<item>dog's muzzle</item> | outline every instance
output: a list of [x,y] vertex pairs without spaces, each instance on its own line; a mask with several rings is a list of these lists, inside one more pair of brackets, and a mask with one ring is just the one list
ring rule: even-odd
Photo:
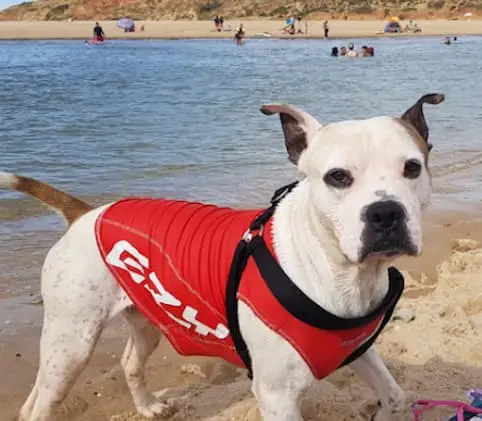
[[376,255],[382,257],[391,258],[396,256],[405,254],[410,255],[416,255],[417,251],[409,233],[407,225],[407,214],[403,205],[396,201],[392,200],[374,202],[369,205],[362,216],[365,223],[365,227],[362,234],[362,248],[360,252],[360,262],[371,255]]

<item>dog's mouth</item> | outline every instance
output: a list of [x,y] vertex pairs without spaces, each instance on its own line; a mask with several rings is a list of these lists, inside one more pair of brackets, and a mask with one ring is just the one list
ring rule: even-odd
[[418,254],[417,249],[411,240],[408,234],[400,235],[396,235],[392,233],[394,235],[377,236],[369,238],[365,242],[360,254],[360,263],[367,259],[374,258],[378,260],[391,260],[404,255],[413,256]]

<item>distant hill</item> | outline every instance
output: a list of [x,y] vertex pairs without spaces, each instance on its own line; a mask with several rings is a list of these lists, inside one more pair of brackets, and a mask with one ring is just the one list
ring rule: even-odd
[[25,2],[0,12],[0,20],[65,20],[71,18],[75,20],[114,20],[121,17],[128,16],[138,20],[177,19],[209,19],[215,14],[221,14],[227,18],[237,17],[284,18],[291,14],[295,14],[312,19],[368,18],[379,19],[396,14],[409,18],[451,17],[460,16],[467,10],[475,14],[482,14],[482,0],[286,0],[38,0],[34,2]]

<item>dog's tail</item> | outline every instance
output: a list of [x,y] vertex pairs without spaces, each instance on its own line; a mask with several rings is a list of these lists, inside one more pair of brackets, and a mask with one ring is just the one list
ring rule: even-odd
[[5,172],[0,172],[0,189],[13,189],[33,196],[58,212],[65,218],[70,226],[76,219],[93,209],[89,204],[66,193],[56,189],[48,184],[29,177],[25,177]]

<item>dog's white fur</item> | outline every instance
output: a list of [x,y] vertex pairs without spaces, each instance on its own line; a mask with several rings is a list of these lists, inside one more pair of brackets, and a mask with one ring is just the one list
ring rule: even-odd
[[[409,131],[394,118],[382,117],[359,121],[348,121],[322,126],[308,114],[302,113],[300,125],[307,134],[308,147],[299,155],[298,168],[307,176],[280,204],[275,213],[273,227],[276,252],[281,266],[300,289],[323,308],[341,317],[356,317],[365,315],[381,302],[388,289],[387,268],[390,261],[386,256],[372,256],[360,263],[358,259],[364,225],[361,216],[367,205],[380,200],[380,192],[394,198],[405,206],[408,217],[408,229],[419,254],[422,248],[420,211],[429,203],[431,188],[430,173],[424,164],[421,176],[416,179],[403,178],[404,161],[413,158],[425,163],[426,156]],[[147,417],[165,413],[169,408],[147,391],[144,376],[144,364],[159,342],[161,333],[131,307],[132,303],[104,264],[96,244],[94,229],[95,220],[105,207],[100,207],[85,214],[75,221],[66,233],[50,250],[43,265],[41,286],[45,309],[45,315],[41,341],[40,366],[33,390],[21,410],[19,421],[48,421],[55,404],[62,401],[87,363],[102,330],[114,316],[123,315],[130,328],[130,336],[121,361],[137,411]],[[314,379],[309,368],[292,346],[262,323],[247,306],[240,302],[239,309],[240,328],[252,356],[254,374],[253,389],[264,421],[301,421],[300,396]],[[406,409],[403,392],[373,347],[349,366],[378,392],[382,408],[377,419],[390,419],[404,416]],[[336,189],[326,186],[322,176],[332,168],[348,168],[354,176],[354,184],[348,189]],[[16,176],[6,173],[0,173],[0,187],[16,187]]]

